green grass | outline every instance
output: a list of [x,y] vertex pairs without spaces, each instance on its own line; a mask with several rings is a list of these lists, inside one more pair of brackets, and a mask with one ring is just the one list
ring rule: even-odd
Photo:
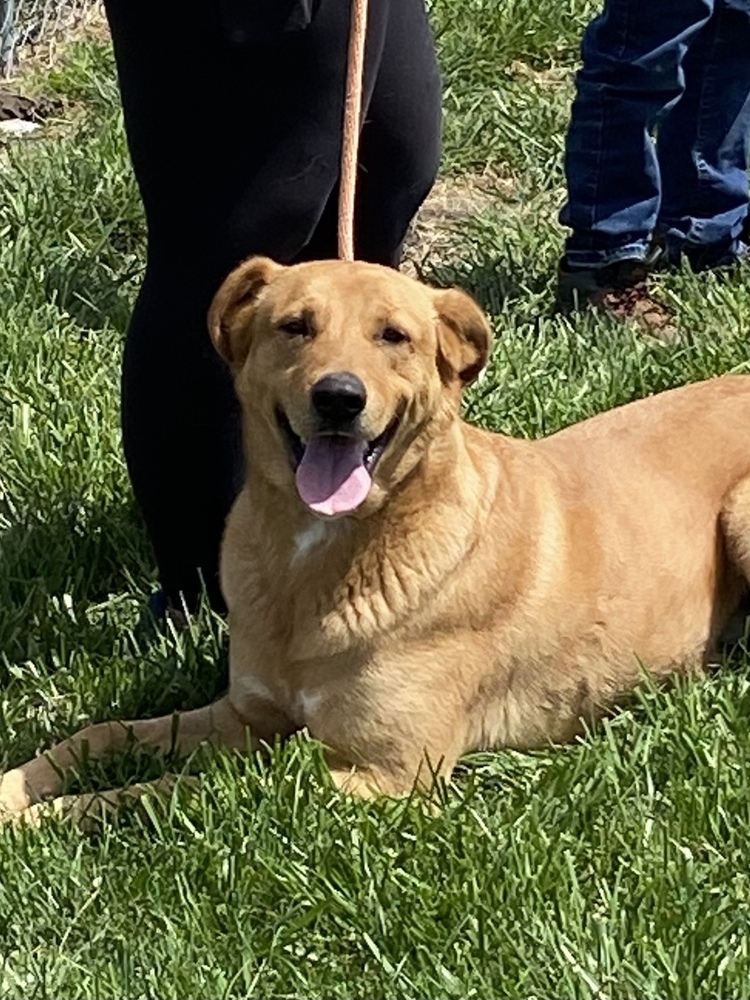
[[[436,815],[407,802],[364,805],[334,795],[324,780],[318,749],[300,737],[265,760],[213,756],[200,793],[124,815],[90,838],[54,821],[37,831],[0,830],[0,998],[439,997],[701,998],[750,996],[750,766],[748,661],[739,656],[710,679],[664,692],[644,690],[634,706],[574,746],[541,753],[476,755],[465,763]],[[154,577],[151,557],[123,469],[118,426],[118,374],[122,335],[143,263],[144,223],[126,157],[109,50],[91,42],[73,48],[55,72],[33,82],[67,100],[69,121],[48,138],[0,148],[0,351],[5,373],[0,388],[0,769],[93,719],[151,714],[203,703],[220,689],[226,669],[224,628],[204,614],[194,630],[139,649],[131,634]],[[750,286],[743,274],[696,277],[684,272],[661,279],[661,292],[676,308],[684,336],[678,346],[655,345],[605,320],[549,318],[552,278],[563,235],[555,219],[563,195],[560,155],[580,31],[595,5],[534,0],[433,0],[432,9],[446,75],[446,176],[478,171],[503,180],[494,206],[450,236],[448,252],[421,265],[430,280],[462,283],[489,309],[498,338],[494,361],[466,403],[470,418],[498,430],[534,437],[629,399],[724,371],[750,371],[745,328]],[[131,780],[153,766],[125,758],[97,780]]]

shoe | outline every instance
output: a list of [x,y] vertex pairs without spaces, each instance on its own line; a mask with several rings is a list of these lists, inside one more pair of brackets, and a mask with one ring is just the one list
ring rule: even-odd
[[698,273],[709,270],[726,269],[748,262],[748,245],[743,241],[734,241],[730,247],[725,244],[711,245],[703,247],[686,247],[683,252],[693,272]]
[[184,608],[180,609],[174,607],[170,604],[164,591],[160,590],[152,593],[133,630],[133,634],[137,642],[148,644],[156,639],[160,634],[164,634],[169,625],[177,632],[183,631],[189,627],[189,616]]
[[670,249],[663,233],[654,234],[654,244],[662,247],[658,262],[659,269],[668,270],[678,268],[683,260],[687,262],[692,272],[697,273],[718,269],[725,270],[747,263],[750,258],[750,220],[747,220],[738,239],[728,239],[708,244],[684,242],[679,249]]
[[666,341],[673,340],[677,332],[672,313],[666,306],[652,298],[646,281],[659,257],[655,255],[645,259],[623,259],[601,268],[578,270],[568,269],[564,258],[558,266],[557,291],[554,313],[567,314],[588,309],[604,312],[622,321],[631,320],[644,330]]
[[180,609],[170,603],[164,591],[160,590],[150,594],[147,606],[149,612],[156,622],[161,621],[170,623],[176,631],[182,631],[189,626],[189,615],[184,605]]

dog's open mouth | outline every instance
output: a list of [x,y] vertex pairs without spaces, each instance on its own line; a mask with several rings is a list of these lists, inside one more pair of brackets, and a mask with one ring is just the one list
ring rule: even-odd
[[347,435],[326,433],[317,435],[305,443],[294,431],[282,410],[277,412],[278,423],[287,442],[296,472],[296,484],[301,499],[314,512],[328,516],[345,514],[354,510],[363,503],[369,493],[375,468],[398,426],[398,417],[394,418],[382,434],[370,441]]

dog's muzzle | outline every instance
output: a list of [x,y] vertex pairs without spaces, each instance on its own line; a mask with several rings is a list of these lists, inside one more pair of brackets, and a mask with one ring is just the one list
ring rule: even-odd
[[399,423],[398,415],[391,421],[384,431],[373,439],[367,439],[361,431],[360,418],[367,404],[367,389],[358,377],[348,372],[338,372],[323,377],[314,384],[309,397],[317,428],[306,442],[295,431],[283,410],[277,410],[278,423],[287,444],[295,471],[297,488],[301,499],[313,513],[329,517],[350,513],[363,504],[370,491],[375,467],[393,436]]

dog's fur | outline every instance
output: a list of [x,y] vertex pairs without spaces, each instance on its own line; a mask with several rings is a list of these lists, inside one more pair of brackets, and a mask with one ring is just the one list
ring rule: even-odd
[[[338,785],[359,794],[399,794],[450,770],[466,750],[504,746],[531,748],[568,739],[630,692],[646,669],[657,679],[702,669],[713,655],[722,631],[747,594],[750,577],[750,377],[725,377],[681,388],[600,415],[540,441],[517,440],[472,428],[459,418],[461,392],[487,362],[491,337],[486,319],[473,300],[458,290],[438,291],[377,265],[328,261],[286,267],[255,257],[234,270],[217,294],[210,315],[211,336],[233,371],[244,414],[248,473],[246,484],[229,517],[223,548],[222,584],[230,611],[230,688],[215,705],[179,716],[178,741],[185,754],[205,740],[236,748],[286,735],[304,726],[327,746],[332,776]],[[311,402],[311,387],[331,372],[353,373],[367,388],[367,404],[350,432],[368,442],[395,426],[363,503],[344,517],[314,515],[297,492],[290,440],[312,440],[321,430]],[[0,807],[11,815],[61,791],[61,777],[86,742],[94,757],[134,739],[166,752],[173,743],[173,718],[95,725],[2,778]]]

